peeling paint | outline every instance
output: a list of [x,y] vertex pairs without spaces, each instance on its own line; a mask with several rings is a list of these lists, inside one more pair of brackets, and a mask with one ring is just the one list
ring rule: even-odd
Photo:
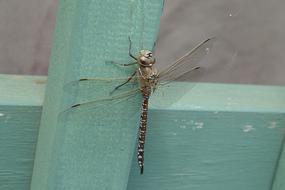
[[188,125],[191,125],[195,123],[193,122],[195,121],[191,120],[185,123]]
[[202,129],[204,127],[204,123],[202,122],[195,122],[193,128],[192,126],[192,130],[196,131],[194,130],[198,129]]
[[34,82],[37,84],[46,84],[46,80],[35,80]]
[[201,109],[202,107],[197,105],[193,105],[195,106],[192,106],[192,108],[197,109]]
[[243,128],[243,132],[247,132],[245,133],[251,132],[255,130],[257,130],[251,125],[247,125],[243,126],[242,130]]
[[271,121],[268,127],[269,129],[273,129],[277,127],[277,122],[272,121],[272,123]]
[[197,129],[200,129],[204,127],[204,123],[202,122],[195,122],[195,125]]
[[13,79],[20,80],[24,78],[24,77],[20,75],[16,75],[12,77],[15,78]]

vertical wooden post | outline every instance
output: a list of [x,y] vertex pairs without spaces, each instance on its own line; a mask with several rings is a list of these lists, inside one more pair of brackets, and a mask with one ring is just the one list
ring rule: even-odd
[[284,183],[285,175],[285,147],[283,142],[283,150],[281,150],[282,152],[280,155],[279,161],[276,170],[275,178],[274,179],[273,186],[272,190],[281,190],[285,189],[285,181]]
[[128,37],[132,37],[133,45],[132,53],[136,54],[141,47],[151,49],[158,30],[159,20],[164,0],[153,1],[133,0],[86,0],[82,1],[76,0],[60,0],[54,41],[43,110],[31,186],[32,190],[76,189],[121,190],[126,189],[136,137],[139,111],[139,98],[135,101],[127,101],[101,109],[82,109],[72,114],[65,115],[59,114],[72,102],[76,104],[76,100],[88,95],[98,99],[99,93],[109,87],[104,86],[87,92],[78,92],[78,94],[69,94],[65,87],[68,82],[82,78],[91,77],[127,77],[134,69],[119,68],[105,64],[109,59],[128,64],[131,60],[128,55]]

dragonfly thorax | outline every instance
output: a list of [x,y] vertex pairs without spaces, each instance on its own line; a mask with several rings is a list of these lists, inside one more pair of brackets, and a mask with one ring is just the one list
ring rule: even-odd
[[155,65],[155,58],[153,57],[153,53],[151,51],[147,50],[141,50],[139,53],[139,55],[137,59],[138,60],[138,64],[141,66],[148,67],[152,67],[153,65],[154,63]]
[[138,72],[140,80],[140,85],[141,89],[145,92],[143,93],[146,94],[150,95],[151,91],[153,91],[155,88],[158,82],[158,73],[155,67],[148,67],[140,66],[140,69],[139,67]]

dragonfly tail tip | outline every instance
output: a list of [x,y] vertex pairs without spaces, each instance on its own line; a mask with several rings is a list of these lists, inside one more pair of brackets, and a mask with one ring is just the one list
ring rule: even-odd
[[144,171],[144,167],[142,165],[140,168],[140,174],[142,175]]
[[71,108],[74,108],[80,106],[82,104],[74,104],[76,105],[72,105]]

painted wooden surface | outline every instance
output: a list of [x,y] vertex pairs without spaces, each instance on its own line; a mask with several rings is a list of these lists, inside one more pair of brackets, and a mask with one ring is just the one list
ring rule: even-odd
[[[137,173],[136,164],[134,160],[128,187],[129,190],[149,189],[178,190],[198,189],[202,190],[225,189],[238,190],[242,189],[249,190],[271,190],[273,183],[280,154],[284,140],[285,124],[285,104],[284,87],[274,87],[270,90],[263,86],[251,86],[211,84],[192,84],[180,83],[159,92],[159,95],[153,97],[150,114],[149,129],[146,146],[146,158],[145,175],[141,176]],[[280,173],[278,177],[284,180],[284,174]],[[174,98],[173,104],[167,104]],[[185,94],[178,98],[179,94]]]
[[156,37],[163,1],[121,0],[109,0],[105,1],[97,0],[82,1],[76,0],[60,0],[51,61],[49,69],[48,79],[39,134],[31,190],[82,189],[118,190],[126,188],[136,139],[137,125],[140,97],[120,104],[104,106],[99,109],[85,109],[77,108],[66,111],[71,105],[88,100],[92,96],[96,99],[108,95],[112,88],[103,84],[97,86],[91,95],[88,91],[74,90],[65,85],[72,81],[88,77],[129,77],[135,68],[123,69],[111,64],[106,64],[106,61],[115,61],[125,63],[133,61],[128,54],[129,43],[128,36],[132,39],[133,44],[132,51],[135,55],[142,48],[152,49]]
[[284,144],[285,144],[283,141],[283,152],[282,150],[281,155],[279,161],[277,170],[275,174],[273,189],[274,190],[281,190],[285,189],[285,179],[284,181],[285,177],[285,148]]
[[4,75],[0,75],[0,190],[30,190],[30,184],[34,159],[35,149],[38,133],[45,83],[45,78],[41,77],[36,77]]
[[[284,151],[282,158],[280,156],[284,139],[285,109],[285,88],[276,86],[262,86],[240,85],[177,83],[165,89],[159,89],[156,96],[151,99],[149,128],[146,146],[146,161],[144,176],[139,175],[136,160],[133,161],[128,183],[128,189],[164,189],[201,189],[210,190],[221,189],[272,190],[272,182],[275,181],[273,190],[284,190]],[[6,190],[15,189],[28,190],[32,173],[34,152],[36,143],[44,91],[44,77],[13,76],[1,75],[0,92],[0,130],[1,134],[0,139],[0,190]],[[75,139],[76,144],[84,142],[85,146],[73,146],[73,152],[79,157],[82,152],[94,152],[99,150],[93,148],[91,137],[97,137],[91,130],[89,134],[78,131],[82,135],[81,140]],[[80,157],[67,167],[73,168],[78,162],[83,163],[82,168],[90,168],[90,172],[85,177],[90,178],[98,175],[93,164],[94,157]],[[76,170],[71,175],[82,177]],[[59,156],[66,157],[69,152],[64,152]],[[116,123],[119,131],[123,124]],[[103,137],[110,140],[111,133]],[[113,163],[119,163],[113,157]]]

